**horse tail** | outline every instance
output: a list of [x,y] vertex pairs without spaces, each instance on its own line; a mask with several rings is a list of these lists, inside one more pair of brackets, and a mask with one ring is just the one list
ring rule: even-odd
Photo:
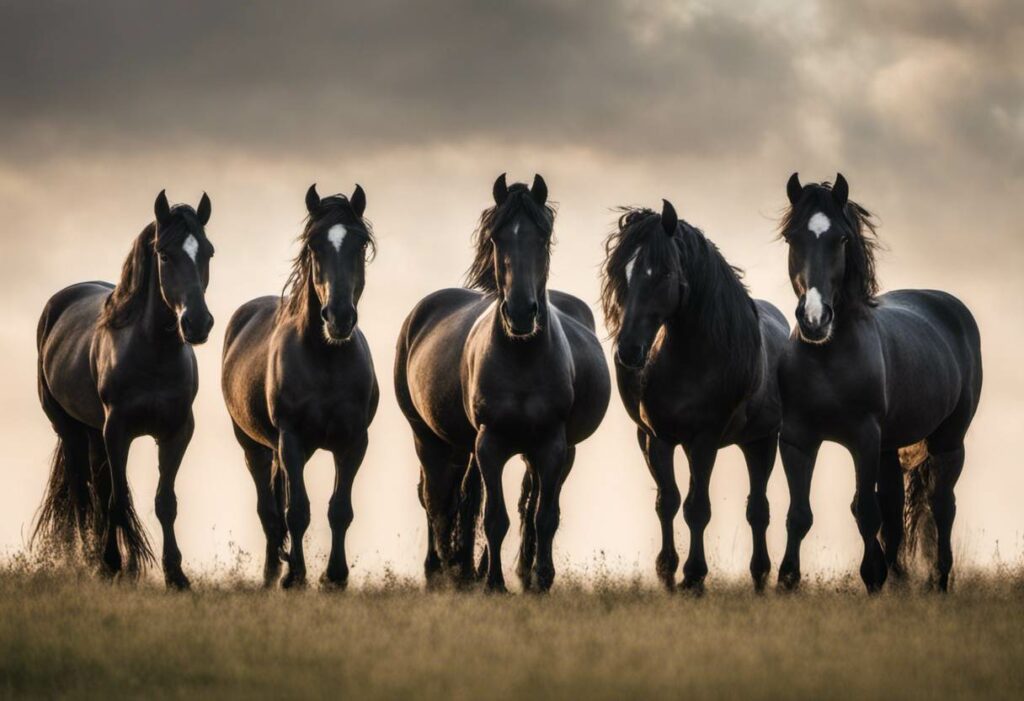
[[118,539],[120,548],[127,556],[127,572],[132,573],[140,572],[150,565],[155,564],[155,558],[144,527],[134,507],[130,490],[126,490],[124,497],[124,510],[118,530]]
[[78,537],[85,542],[94,517],[94,500],[89,481],[88,449],[59,437],[51,462],[51,468],[44,498],[37,512],[36,521],[30,541],[30,547],[41,546],[48,550],[49,554],[68,555],[73,554]]
[[927,558],[934,552],[937,545],[936,531],[931,513],[930,499],[933,487],[933,461],[928,451],[927,443],[923,441],[900,450],[900,462],[904,472],[905,503],[904,514],[904,537],[900,557],[906,570],[920,556]]

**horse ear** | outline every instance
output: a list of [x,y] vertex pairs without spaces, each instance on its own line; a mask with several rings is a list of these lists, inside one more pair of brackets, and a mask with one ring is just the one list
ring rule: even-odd
[[671,203],[667,200],[663,199],[663,208],[661,216],[662,227],[667,236],[671,237],[675,235],[678,225],[678,217],[676,211]]
[[548,195],[548,189],[545,181],[540,174],[536,174],[530,191],[533,198],[537,204],[542,206],[546,204]]
[[506,178],[506,173],[502,173],[496,180],[493,186],[492,193],[495,204],[499,206],[504,203],[508,196],[508,188]]
[[796,205],[803,191],[803,187],[799,180],[798,173],[794,172],[790,177],[787,183],[787,194],[791,205]]
[[366,198],[365,193],[361,186],[357,183],[349,201],[352,208],[357,217],[362,217],[366,207]]
[[308,213],[312,214],[319,206],[321,201],[316,189],[316,184],[314,183],[308,188],[305,198],[305,202]]
[[170,216],[170,207],[166,195],[165,190],[161,190],[156,199],[154,207],[154,210],[157,223],[163,223],[167,221]]
[[212,206],[210,199],[204,191],[196,211],[198,219],[203,226],[207,224],[211,216]]
[[848,200],[849,192],[849,186],[847,181],[841,173],[837,173],[836,179],[832,189],[832,196],[837,207],[841,210],[844,208]]

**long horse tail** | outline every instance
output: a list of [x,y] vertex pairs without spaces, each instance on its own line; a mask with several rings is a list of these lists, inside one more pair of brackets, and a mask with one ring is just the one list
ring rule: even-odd
[[928,447],[925,440],[911,446],[901,449],[899,453],[901,466],[904,471],[905,504],[904,513],[904,537],[900,557],[905,569],[909,569],[920,556],[930,560],[937,547],[937,534],[932,516],[930,501],[933,488],[933,461],[928,451]]
[[127,563],[126,568],[128,572],[134,574],[144,571],[146,567],[155,564],[155,557],[147,536],[145,528],[134,507],[130,491],[127,491],[124,497],[124,511],[118,530],[118,543],[123,553],[127,555]]
[[46,549],[48,555],[70,556],[74,553],[79,539],[85,544],[95,516],[95,503],[89,480],[90,467],[87,448],[59,438],[53,454],[50,473],[44,498],[37,512],[36,521],[30,541],[30,547],[40,546]]

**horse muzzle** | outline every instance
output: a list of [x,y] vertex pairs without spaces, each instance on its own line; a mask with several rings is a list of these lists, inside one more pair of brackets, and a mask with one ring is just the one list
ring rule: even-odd
[[814,288],[801,297],[796,313],[799,334],[803,341],[817,345],[823,344],[830,340],[833,328],[834,312],[831,304],[824,302]]
[[212,315],[209,311],[204,309],[201,312],[193,313],[187,310],[180,315],[179,320],[179,328],[181,336],[184,341],[192,345],[201,345],[207,341],[214,324],[214,319]]
[[618,363],[624,367],[633,370],[641,370],[646,365],[649,350],[646,344],[617,344],[615,351],[615,358]]
[[525,338],[535,335],[539,329],[539,308],[536,302],[514,307],[503,301],[500,308],[501,315],[510,336],[518,338]]

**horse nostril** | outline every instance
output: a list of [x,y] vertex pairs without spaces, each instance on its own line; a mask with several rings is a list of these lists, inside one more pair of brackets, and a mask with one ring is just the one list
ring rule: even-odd
[[539,311],[539,304],[535,301],[530,303],[529,307],[529,311],[530,315],[536,317]]
[[831,323],[833,316],[833,311],[831,307],[825,304],[822,311],[820,325],[824,327]]
[[320,315],[322,320],[326,323],[330,323],[330,317],[328,309],[325,307],[321,309]]

